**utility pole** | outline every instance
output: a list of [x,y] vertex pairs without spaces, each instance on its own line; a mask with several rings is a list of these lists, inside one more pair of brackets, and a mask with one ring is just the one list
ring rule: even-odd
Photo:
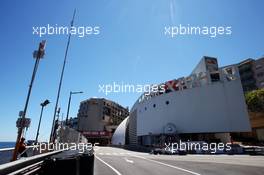
[[[70,42],[71,38],[71,32],[69,32],[68,40],[66,48],[64,60],[62,69],[60,79],[57,95],[54,111],[52,126],[50,136],[50,141],[51,143],[54,142],[55,138],[53,138],[55,130],[54,132],[54,129],[55,122],[57,109],[58,107],[58,103],[59,101],[61,88],[64,74],[65,67],[67,59],[67,55]],[[72,17],[71,25],[69,26],[73,27],[74,21],[76,10],[75,8],[73,15],[73,19]]]
[[15,149],[14,150],[12,159],[14,162],[17,158],[19,143],[23,134],[25,128],[29,127],[30,123],[30,119],[28,118],[26,118],[26,114],[30,97],[32,88],[37,71],[40,60],[40,59],[44,57],[45,51],[46,42],[44,39],[43,41],[39,43],[39,49],[33,52],[33,56],[36,60],[35,59],[35,64],[34,66],[32,75],[30,83],[26,100],[24,108],[24,110],[20,112],[20,116],[17,121],[18,133],[16,141]]

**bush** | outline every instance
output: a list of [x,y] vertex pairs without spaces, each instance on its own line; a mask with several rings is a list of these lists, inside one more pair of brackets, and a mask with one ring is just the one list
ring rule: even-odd
[[248,108],[249,111],[254,112],[264,112],[264,89],[258,89],[260,90],[256,90],[246,93],[245,95],[246,101]]

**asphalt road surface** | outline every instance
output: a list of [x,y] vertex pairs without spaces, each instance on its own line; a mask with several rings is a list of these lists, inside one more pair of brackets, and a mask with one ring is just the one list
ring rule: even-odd
[[183,156],[175,155],[151,155],[147,153],[142,153],[125,150],[120,148],[104,147],[97,147],[95,150],[95,157],[94,174],[97,175],[264,175],[264,156],[233,155],[187,155]]

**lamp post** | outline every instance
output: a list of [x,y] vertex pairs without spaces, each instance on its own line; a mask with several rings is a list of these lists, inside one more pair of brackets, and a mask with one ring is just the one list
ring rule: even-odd
[[45,100],[44,102],[40,104],[41,106],[41,111],[38,125],[36,138],[35,141],[35,145],[38,141],[39,131],[42,118],[43,111],[44,107],[50,103],[50,101],[49,100]]
[[73,94],[77,94],[84,93],[82,91],[74,92],[70,91],[69,99],[68,104],[67,112],[66,119],[66,125],[68,125],[68,120],[70,107],[71,101],[71,97]]
[[24,110],[20,112],[20,116],[17,121],[18,133],[16,141],[15,150],[14,148],[12,159],[14,162],[17,158],[17,156],[19,145],[19,143],[23,134],[25,128],[28,127],[29,127],[30,119],[26,118],[26,114],[30,97],[32,88],[37,71],[40,60],[41,59],[43,58],[45,54],[45,50],[46,42],[44,39],[43,41],[39,43],[39,48],[33,52],[33,56],[36,60],[35,59],[35,64],[34,66],[32,75],[30,83],[26,100],[24,108]]

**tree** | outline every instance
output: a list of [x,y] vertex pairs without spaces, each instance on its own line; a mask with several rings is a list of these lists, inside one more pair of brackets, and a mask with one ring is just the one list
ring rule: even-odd
[[260,90],[256,90],[248,92],[245,95],[246,101],[248,108],[249,111],[254,112],[264,112],[264,89],[258,89]]

